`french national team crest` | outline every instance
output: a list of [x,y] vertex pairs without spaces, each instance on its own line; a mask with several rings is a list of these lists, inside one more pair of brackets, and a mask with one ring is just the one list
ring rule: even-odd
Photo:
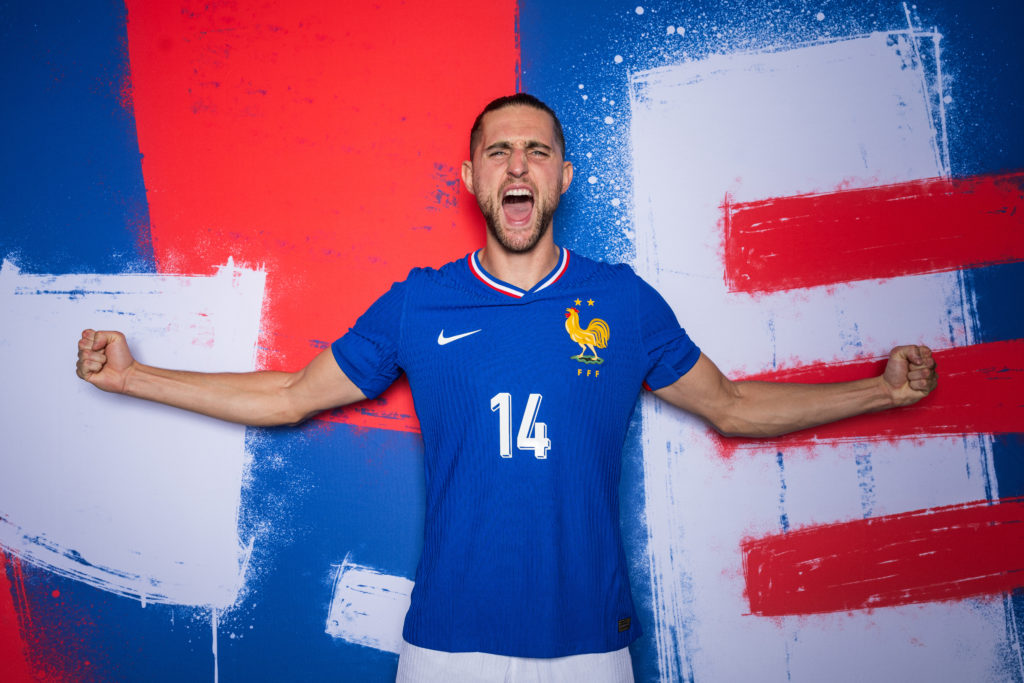
[[[609,325],[601,318],[593,317],[585,327],[581,325],[579,307],[582,303],[579,298],[574,301],[577,307],[570,307],[565,310],[566,316],[565,328],[570,338],[579,345],[581,350],[579,354],[571,357],[576,361],[586,364],[601,364],[605,361],[598,355],[597,350],[606,348],[610,337]],[[594,305],[593,299],[589,299],[586,303],[589,307]]]

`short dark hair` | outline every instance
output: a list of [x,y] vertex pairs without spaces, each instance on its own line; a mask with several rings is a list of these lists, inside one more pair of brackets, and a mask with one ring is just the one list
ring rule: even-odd
[[536,97],[527,93],[517,93],[512,95],[500,97],[488,103],[476,118],[472,127],[470,135],[470,156],[472,157],[473,151],[480,141],[482,123],[485,115],[493,111],[512,106],[527,106],[545,112],[550,115],[553,121],[555,139],[564,159],[566,150],[563,130],[560,122],[553,109]]

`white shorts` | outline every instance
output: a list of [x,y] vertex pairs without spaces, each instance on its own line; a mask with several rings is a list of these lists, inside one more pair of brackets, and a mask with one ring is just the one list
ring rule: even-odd
[[399,660],[396,683],[580,683],[634,683],[629,649],[625,648],[613,652],[586,654],[546,659],[514,657],[475,652],[450,653],[423,648],[403,642]]

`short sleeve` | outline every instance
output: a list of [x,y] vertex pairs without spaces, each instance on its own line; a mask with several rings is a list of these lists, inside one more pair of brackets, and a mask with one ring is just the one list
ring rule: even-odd
[[332,352],[339,366],[349,379],[370,399],[380,394],[397,379],[401,372],[398,360],[398,353],[405,298],[406,283],[396,283],[365,312],[348,332],[332,344]]
[[689,371],[696,363],[700,356],[700,350],[680,325],[672,309],[658,292],[643,280],[638,277],[638,305],[641,340],[651,365],[651,369],[645,379],[645,384],[652,390],[657,390],[673,383]]

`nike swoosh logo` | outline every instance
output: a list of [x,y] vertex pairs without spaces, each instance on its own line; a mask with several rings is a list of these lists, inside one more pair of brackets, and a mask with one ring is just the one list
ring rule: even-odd
[[480,329],[448,337],[444,336],[444,330],[442,329],[437,339],[437,343],[442,346],[471,335],[483,330]]

